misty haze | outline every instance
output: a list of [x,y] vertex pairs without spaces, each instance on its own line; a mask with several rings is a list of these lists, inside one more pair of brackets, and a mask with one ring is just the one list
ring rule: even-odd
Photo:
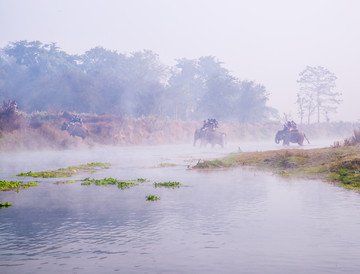
[[358,105],[359,37],[355,35],[360,20],[356,12],[360,7],[357,1],[276,1],[162,1],[80,1],[0,0],[0,199],[0,273],[105,273],[117,271],[123,273],[356,273],[359,269],[360,241],[358,237],[360,210],[360,131]]

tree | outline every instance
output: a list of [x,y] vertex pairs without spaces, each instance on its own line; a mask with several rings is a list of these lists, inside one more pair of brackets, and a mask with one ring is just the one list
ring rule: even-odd
[[300,91],[297,95],[297,102],[299,109],[300,118],[302,119],[305,114],[305,109],[309,124],[311,116],[315,113],[317,114],[317,121],[319,124],[321,114],[325,116],[328,121],[328,114],[331,112],[336,112],[337,107],[342,101],[338,98],[341,94],[338,92],[333,91],[336,85],[335,82],[337,78],[334,73],[331,72],[325,68],[320,66],[314,67],[307,66],[304,71],[299,74],[300,78],[297,82],[300,84]]
[[200,102],[206,91],[205,82],[206,80],[202,74],[198,59],[190,60],[184,58],[177,60],[177,63],[171,71],[171,76],[169,80],[168,93],[169,97],[168,100],[169,104],[168,113],[170,117],[174,117],[176,119],[181,119],[186,120],[199,117],[194,117],[194,113],[196,113],[199,107]]

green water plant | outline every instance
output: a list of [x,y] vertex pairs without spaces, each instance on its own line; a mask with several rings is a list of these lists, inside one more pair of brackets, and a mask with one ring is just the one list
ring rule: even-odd
[[73,175],[73,172],[65,171],[52,171],[34,172],[30,171],[25,173],[20,173],[15,176],[21,177],[25,177],[42,178],[50,178],[65,177],[69,177]]
[[104,186],[109,185],[118,185],[116,186],[120,189],[127,189],[131,187],[136,186],[139,184],[137,183],[126,181],[121,181],[117,179],[109,177],[110,178],[98,179],[91,179],[88,177],[84,179],[83,178],[81,185],[92,185],[90,184],[99,185],[97,186],[102,185]]
[[16,189],[17,191],[21,188],[26,188],[36,186],[38,186],[38,184],[34,182],[31,182],[25,183],[22,181],[10,181],[0,180],[0,190],[2,191],[6,191]]
[[77,181],[75,180],[64,180],[62,181],[57,181],[53,184],[61,184],[74,183]]
[[173,167],[177,165],[173,163],[160,163],[157,167],[163,168],[164,167]]
[[147,182],[151,181],[145,178],[137,178],[136,181],[142,183]]
[[6,207],[9,207],[13,205],[7,202],[3,203],[0,203],[0,208],[4,207],[8,208]]
[[51,178],[66,177],[70,177],[77,173],[78,172],[84,171],[88,171],[95,172],[97,168],[98,169],[106,169],[110,168],[111,164],[110,163],[92,162],[93,163],[89,163],[76,166],[70,166],[66,168],[60,168],[56,170],[50,171],[33,172],[31,171],[17,174],[16,176],[21,177],[25,177],[44,178]]
[[94,162],[91,163],[83,164],[75,166],[70,166],[66,168],[60,168],[57,170],[61,171],[65,170],[70,171],[77,171],[75,172],[82,171],[94,171],[97,169],[109,169],[111,165],[110,163]]
[[174,188],[182,186],[183,185],[179,182],[173,181],[175,182],[169,181],[167,182],[161,182],[159,183],[155,182],[154,185],[155,188],[162,187]]
[[147,197],[146,195],[146,200],[149,201],[155,201],[160,200],[160,197],[158,196],[152,195],[148,195]]

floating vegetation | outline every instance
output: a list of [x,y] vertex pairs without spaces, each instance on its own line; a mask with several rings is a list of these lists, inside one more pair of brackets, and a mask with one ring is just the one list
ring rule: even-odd
[[13,205],[7,202],[3,203],[0,203],[0,208],[4,207],[8,208],[6,207],[9,207]]
[[44,178],[51,178],[64,177],[68,177],[72,176],[74,172],[62,171],[52,171],[38,172],[34,172],[30,171],[25,173],[20,173],[15,176],[21,177],[25,177]]
[[149,182],[151,181],[145,178],[137,178],[136,181],[139,182],[143,183],[145,182]]
[[110,163],[92,162],[93,163],[89,163],[76,166],[70,166],[66,168],[61,168],[57,169],[60,171],[64,170],[69,171],[90,171],[88,170],[93,171],[97,169],[95,168],[108,169],[109,169],[111,165]]
[[109,177],[111,178],[97,179],[91,179],[88,177],[83,180],[82,179],[83,183],[80,184],[83,185],[92,185],[90,184],[99,185],[116,185],[121,189],[127,189],[134,186],[136,186],[139,184],[132,182],[124,181],[120,181],[114,178]]
[[216,159],[214,160],[208,160],[202,161],[204,160],[198,160],[198,162],[193,168],[203,169],[208,168],[219,168],[230,167],[231,165],[230,163],[225,160],[222,160]]
[[34,182],[31,182],[25,183],[21,181],[8,181],[0,180],[0,190],[2,191],[6,191],[14,189],[25,188],[36,186],[38,186],[39,185]]
[[146,195],[146,200],[149,201],[155,201],[160,200],[160,197],[158,196],[152,195],[148,195],[147,197]]
[[25,177],[44,178],[51,178],[66,177],[70,177],[74,175],[76,173],[80,171],[90,171],[95,172],[97,168],[106,169],[110,168],[111,164],[110,163],[92,162],[94,163],[89,163],[76,166],[70,166],[66,168],[59,168],[58,170],[54,171],[50,171],[34,172],[30,171],[25,173],[20,173],[15,176],[21,177]]
[[182,184],[179,182],[174,181],[174,182],[169,181],[169,182],[156,183],[155,181],[154,186],[155,188],[160,187],[164,187],[173,188],[180,187]]
[[163,168],[164,167],[171,167],[178,166],[176,164],[172,163],[160,163],[157,167]]
[[62,184],[73,183],[77,182],[74,180],[66,180],[62,181],[58,181],[53,184]]

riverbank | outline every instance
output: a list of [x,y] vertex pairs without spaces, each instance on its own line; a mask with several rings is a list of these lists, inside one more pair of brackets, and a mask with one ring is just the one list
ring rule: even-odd
[[[69,122],[75,113],[60,112],[62,113],[36,112],[29,114],[22,112],[4,113],[0,114],[0,151],[47,150],[62,150],[78,148],[88,148],[105,145],[114,146],[156,145],[173,144],[192,144],[195,129],[200,128],[202,121],[187,121],[171,120],[164,117],[156,117],[152,116],[133,118],[110,115],[99,115],[86,113],[78,114],[83,122],[81,128],[87,134],[72,137],[68,131],[62,129],[64,122]],[[250,141],[263,141],[273,140],[276,133],[283,125],[279,122],[271,122],[254,124],[225,121],[219,121],[219,131],[226,133],[227,142]],[[356,123],[348,123],[338,122],[298,126],[300,130],[305,132],[310,141],[316,138],[330,138],[337,140],[344,136],[349,136],[354,129],[360,126]]]
[[211,168],[246,167],[253,167],[262,170],[271,171],[281,176],[292,177],[296,177],[310,179],[320,179],[326,181],[338,183],[344,187],[358,189],[360,189],[360,144],[348,146],[340,146],[318,149],[311,149],[307,150],[297,149],[290,149],[256,152],[240,152],[231,154],[224,158],[206,161],[201,161],[192,168],[198,169]]

